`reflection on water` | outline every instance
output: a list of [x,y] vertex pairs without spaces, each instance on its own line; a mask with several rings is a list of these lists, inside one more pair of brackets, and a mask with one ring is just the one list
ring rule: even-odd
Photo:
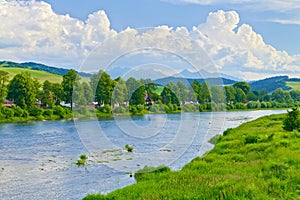
[[[252,120],[260,116],[284,112],[286,111],[247,111],[245,112],[211,113],[188,113],[168,115],[148,115],[137,117],[119,117],[112,120],[101,120],[96,122],[92,120],[78,120],[75,127],[74,122],[69,120],[0,124],[0,199],[80,199],[89,193],[107,192],[135,182],[127,173],[148,165],[155,165],[166,164],[177,171],[193,158],[208,151],[213,146],[206,142],[210,137],[221,132],[230,127],[235,127],[242,123]],[[90,158],[86,167],[78,167],[74,164],[81,154],[87,154]],[[123,150],[125,144],[134,145],[134,153],[128,153]],[[103,150],[114,150],[116,151],[104,153]],[[100,132],[105,139],[99,140]]]

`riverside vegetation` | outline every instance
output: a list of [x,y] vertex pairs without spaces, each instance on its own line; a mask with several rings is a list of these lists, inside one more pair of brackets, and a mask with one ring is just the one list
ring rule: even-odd
[[[211,141],[216,142],[215,147],[208,153],[202,157],[198,157],[189,163],[180,171],[172,172],[165,167],[159,167],[156,173],[137,173],[137,183],[114,191],[106,195],[98,194],[91,194],[86,196],[83,200],[102,199],[300,199],[300,150],[299,113],[295,114],[294,109],[287,114],[273,115],[260,118],[254,121],[243,124],[234,129],[229,129],[224,132],[222,136],[218,136]],[[285,128],[291,125],[286,122],[290,116],[298,123],[290,126],[296,126],[296,129]],[[155,170],[155,168],[145,167],[144,172],[150,169]]]
[[[20,73],[11,78],[6,71],[0,71],[0,122],[6,122],[24,120],[61,119],[75,117],[77,118],[95,116],[99,117],[117,115],[138,115],[148,113],[165,113],[218,111],[248,109],[266,109],[287,108],[300,105],[300,90],[294,90],[288,91],[279,88],[269,94],[265,89],[258,91],[252,90],[249,84],[245,82],[237,82],[233,85],[220,86],[216,85],[211,86],[206,82],[201,83],[195,79],[191,84],[185,85],[181,80],[177,83],[171,82],[164,86],[155,85],[150,79],[145,79],[137,80],[132,77],[125,81],[121,78],[111,79],[110,75],[103,71],[100,71],[92,76],[89,81],[81,82],[81,78],[77,75],[75,70],[69,70],[62,78],[61,83],[54,83],[47,80],[41,84],[41,80],[33,79],[29,73]],[[70,105],[70,108],[61,106],[62,101]],[[92,102],[96,102],[97,110]],[[12,101],[7,104],[7,100]]]

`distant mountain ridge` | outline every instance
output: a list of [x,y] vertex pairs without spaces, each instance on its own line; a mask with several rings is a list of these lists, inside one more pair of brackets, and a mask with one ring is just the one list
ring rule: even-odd
[[153,81],[155,84],[164,86],[171,82],[173,82],[176,84],[180,81],[182,81],[186,86],[190,86],[194,80],[196,80],[200,82],[198,83],[203,83],[204,81],[210,84],[211,85],[217,85],[221,86],[228,85],[232,85],[237,82],[233,80],[224,78],[189,78],[171,77],[164,77],[166,78],[157,79]]
[[[221,85],[219,86],[228,85],[232,85],[237,82],[242,81],[241,79],[228,75],[220,73],[211,73],[204,70],[200,70],[199,72],[192,72],[186,69],[181,72],[177,74],[169,75],[164,74],[160,74],[160,72],[155,71],[161,78],[152,79],[154,80],[152,81],[158,85],[166,85],[171,81],[175,83],[181,81],[187,85],[190,85],[194,80],[198,80],[201,84],[205,81],[212,85]],[[286,90],[295,89],[292,84],[286,84],[291,82],[296,84],[296,89],[300,89],[300,78],[290,78],[285,75],[283,76],[277,76],[255,81],[248,81],[249,85],[250,85],[252,90],[257,90],[259,91],[265,89],[270,93],[279,88]],[[61,68],[53,67],[42,64],[31,62],[20,63],[8,61],[0,61],[0,68],[15,68],[28,69],[42,71],[62,76],[67,73],[70,69]],[[91,73],[77,72],[80,76],[90,78],[93,74]],[[133,71],[127,75],[133,76],[137,75],[139,71]],[[144,72],[144,74],[150,74],[150,72],[146,70],[140,69],[141,72]],[[107,71],[111,76],[110,72],[115,72],[113,71]],[[146,76],[141,78],[147,78]],[[118,69],[121,71],[123,69]],[[123,70],[128,70],[127,68]]]
[[200,79],[217,78],[221,78],[228,79],[236,81],[243,81],[242,79],[232,76],[222,73],[220,73],[216,72],[212,73],[202,69],[197,72],[192,72],[186,69],[175,75],[173,76],[176,77],[181,77],[195,79]]
[[[48,66],[46,65],[33,62],[18,63],[9,61],[0,61],[0,67],[9,68],[20,68],[27,69],[38,70],[48,72],[54,74],[61,75],[61,76],[67,73],[70,69],[61,68]],[[91,77],[92,75],[93,74],[82,72],[77,72],[78,74],[79,75],[83,77]]]

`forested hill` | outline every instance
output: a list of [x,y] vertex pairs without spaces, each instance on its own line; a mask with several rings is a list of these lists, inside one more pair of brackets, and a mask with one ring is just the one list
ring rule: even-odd
[[[45,65],[37,63],[32,62],[20,63],[13,62],[7,61],[0,61],[0,67],[9,68],[19,68],[35,70],[43,71],[48,72],[53,74],[62,75],[66,74],[69,70],[69,69],[62,68],[52,67]],[[80,76],[85,77],[91,77],[92,75],[92,74],[81,72],[77,72]]]
[[287,86],[286,82],[291,81],[296,81],[293,79],[289,79],[289,77],[287,76],[277,76],[275,77],[267,78],[262,80],[254,81],[249,83],[252,89],[252,90],[256,90],[259,91],[265,89],[269,92],[271,92],[277,89],[277,88],[281,88],[285,90],[289,90],[292,89],[291,87]]
[[198,79],[188,78],[170,77],[166,77],[160,79],[154,80],[154,83],[158,85],[166,85],[171,82],[176,83],[177,83],[180,81],[184,83],[184,84],[188,86],[191,85],[194,80],[198,80],[200,82],[198,83],[203,83],[205,81],[211,85],[218,85],[222,86],[223,85],[233,85],[236,81],[230,79],[224,78],[212,78]]

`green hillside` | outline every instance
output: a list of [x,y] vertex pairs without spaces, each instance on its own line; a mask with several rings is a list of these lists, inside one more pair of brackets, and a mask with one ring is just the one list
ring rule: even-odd
[[175,172],[146,173],[141,176],[136,184],[114,191],[106,195],[88,195],[84,200],[93,199],[183,199],[291,199],[300,199],[300,135],[299,131],[289,132],[284,131],[282,127],[285,114],[264,117],[248,123],[243,124],[238,128],[225,131],[223,136],[218,138],[216,146],[205,156],[196,158],[184,167],[181,171]]
[[287,84],[286,85],[294,90],[300,90],[300,82],[295,82],[289,81],[285,83]]
[[31,74],[32,77],[40,81],[41,83],[47,80],[51,82],[57,83],[61,83],[62,81],[62,76],[46,72],[37,70],[26,69],[20,68],[12,68],[0,67],[0,70],[8,72],[9,74],[10,79],[12,79],[15,75],[23,72],[27,72],[27,73]]

